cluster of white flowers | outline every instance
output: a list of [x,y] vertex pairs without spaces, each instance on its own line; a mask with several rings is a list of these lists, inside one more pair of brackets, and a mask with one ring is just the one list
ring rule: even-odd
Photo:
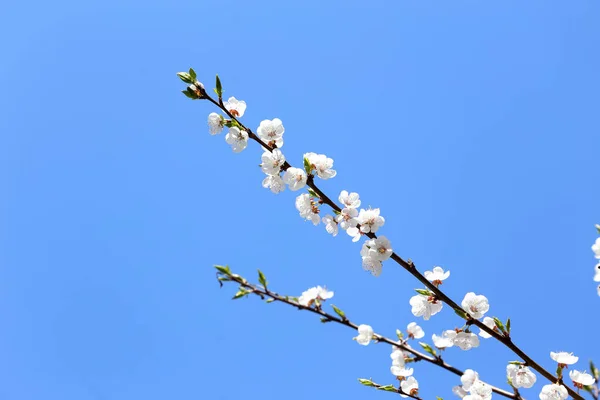
[[480,380],[477,372],[470,369],[466,369],[461,377],[462,386],[457,386],[453,387],[453,393],[465,400],[490,400],[492,397],[492,390],[491,386]]
[[480,343],[477,335],[471,332],[451,330],[445,330],[440,337],[433,333],[432,338],[435,347],[441,350],[451,347],[455,346],[455,345],[463,350],[469,350],[478,347]]
[[507,379],[509,383],[515,388],[531,388],[535,384],[536,380],[536,376],[530,369],[530,368],[522,364],[508,364],[506,369],[507,373]]
[[314,304],[318,305],[322,302],[333,297],[334,293],[333,291],[329,291],[325,288],[320,286],[316,286],[304,291],[298,299],[298,303],[306,307],[310,307]]
[[296,200],[295,205],[300,214],[301,217],[311,222],[315,225],[319,224],[320,220],[318,207],[316,203],[310,195],[305,193],[297,197]]
[[406,378],[412,375],[414,371],[413,368],[407,368],[405,363],[405,359],[406,355],[402,350],[397,348],[393,348],[390,356],[392,360],[392,365],[390,368],[391,373],[396,376]]

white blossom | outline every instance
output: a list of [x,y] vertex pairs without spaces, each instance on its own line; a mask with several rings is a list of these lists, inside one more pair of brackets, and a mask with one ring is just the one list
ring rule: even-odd
[[450,274],[450,271],[448,271],[444,272],[443,268],[437,266],[433,268],[433,271],[425,271],[424,274],[425,278],[437,286],[443,283],[442,282],[442,281],[448,278]]
[[600,282],[600,263],[597,263],[595,267],[595,275],[593,280],[596,282]]
[[345,208],[350,208],[355,209],[359,207],[361,203],[358,193],[354,192],[350,193],[346,190],[342,190],[339,196],[339,202],[343,204]]
[[600,259],[600,237],[598,238],[597,238],[595,242],[592,246],[591,248],[594,253],[595,253],[595,257],[596,259]]
[[359,241],[362,235],[361,234],[360,230],[356,227],[348,227],[346,230],[347,234],[352,237],[352,241],[355,242]]
[[476,380],[471,386],[469,390],[470,394],[480,396],[482,400],[490,400],[492,396],[492,390],[491,386],[480,380]]
[[326,288],[319,286],[313,287],[303,292],[301,296],[298,299],[298,303],[304,306],[309,307],[316,301],[324,301],[333,297],[334,293],[333,291],[328,291]]
[[318,154],[312,152],[304,154],[304,158],[308,161],[308,163],[320,178],[325,180],[336,176],[337,172],[332,169],[333,165],[333,159],[329,158],[323,154]]
[[396,376],[401,377],[408,377],[412,375],[414,371],[413,368],[408,368],[404,365],[392,365],[390,368],[391,373]]
[[[417,381],[412,375],[405,380],[402,381],[400,385],[401,387],[402,392],[406,393],[409,395],[414,396],[418,394],[418,392],[419,386]],[[401,394],[399,394],[403,397],[408,397],[407,395]]]
[[375,233],[380,227],[384,225],[385,219],[380,216],[380,208],[370,209],[366,210],[362,208],[358,216],[358,221],[361,225],[360,230],[364,233]]
[[454,330],[445,330],[441,336],[434,334],[432,335],[432,339],[435,347],[442,350],[446,348],[452,347],[454,345],[454,341],[458,333]]
[[374,332],[371,326],[363,324],[360,324],[357,329],[359,334],[354,338],[357,342],[358,343],[365,346],[369,344],[373,337],[374,333]]
[[283,146],[283,134],[285,130],[281,120],[277,118],[271,120],[263,120],[257,129],[257,133],[260,139],[268,144],[272,142],[279,148]]
[[471,369],[466,369],[460,379],[463,387],[465,391],[470,391],[471,387],[475,382],[479,380],[479,376],[477,372]]
[[[358,211],[353,208],[343,208],[339,215],[336,216],[336,219],[340,226],[343,230],[347,230],[350,228],[355,228],[359,221],[355,218],[358,216]],[[350,236],[355,236],[354,234]]]
[[272,152],[266,151],[262,154],[261,158],[262,162],[260,166],[262,171],[268,175],[278,175],[280,172],[282,167],[285,162],[285,157],[279,148],[275,148]]
[[424,332],[422,328],[415,322],[412,322],[407,325],[407,331],[409,338],[418,339],[423,338],[424,336]]
[[[484,317],[483,321],[482,321],[484,325],[491,329],[496,330],[497,330],[497,328],[493,318],[489,317]],[[491,337],[491,335],[484,331],[485,330],[480,329],[479,336],[486,339]]]
[[405,355],[403,350],[399,349],[395,346],[391,346],[393,347],[392,352],[389,357],[392,359],[392,364],[398,366],[404,366],[405,364]]
[[473,318],[478,319],[483,317],[485,313],[489,310],[489,305],[488,300],[485,296],[481,295],[477,295],[472,292],[468,292],[465,296],[461,304],[464,310],[470,314]]
[[543,387],[539,395],[540,400],[566,400],[568,397],[568,391],[564,386],[556,384],[548,384]]
[[236,127],[231,127],[225,137],[226,141],[232,148],[233,152],[238,153],[242,151],[247,147],[248,141],[248,134],[245,130],[241,130]]
[[529,367],[522,365],[507,364],[507,377],[511,383],[512,387],[519,388],[523,387],[526,388],[531,388],[535,383],[537,378],[535,374],[531,371]]
[[362,265],[363,269],[369,271],[372,275],[377,277],[381,274],[382,268],[382,262],[380,261],[367,256],[368,257],[362,257]]
[[215,135],[221,133],[223,129],[224,125],[224,122],[222,118],[219,114],[213,112],[209,114],[208,119],[209,132],[211,135]]
[[267,175],[265,179],[262,182],[262,186],[265,188],[269,188],[273,193],[277,194],[285,190],[285,185],[283,181],[279,175]]
[[561,352],[550,352],[551,359],[563,366],[575,364],[578,360],[579,359],[578,357],[573,355],[573,353]]
[[452,392],[457,396],[462,399],[463,398],[466,396],[467,396],[468,392],[461,386],[455,386],[452,388]]
[[572,370],[569,372],[569,376],[574,383],[576,387],[582,388],[584,386],[589,386],[594,384],[595,383],[595,379],[592,375],[585,372],[581,372],[576,370]]
[[330,234],[335,237],[338,233],[338,225],[335,219],[330,215],[325,215],[322,219],[322,221],[325,225],[326,231]]
[[234,97],[230,97],[227,101],[223,102],[224,107],[230,112],[230,114],[237,118],[243,116],[246,109],[246,103],[247,102],[238,100]]
[[454,344],[463,350],[469,350],[475,348],[479,346],[479,339],[477,335],[473,333],[469,332],[458,332],[454,340]]
[[375,260],[381,261],[385,261],[391,256],[393,252],[390,241],[384,236],[379,237],[374,239],[370,239],[365,242],[361,250],[361,256],[365,257],[369,257]]
[[296,191],[303,188],[306,184],[307,176],[303,169],[293,167],[289,167],[285,172],[283,176],[283,180],[289,187],[290,191]]
[[318,214],[318,209],[311,199],[309,194],[304,193],[304,194],[299,195],[296,199],[295,205],[300,214],[301,217],[312,222],[314,225],[318,225],[320,221],[320,218]]
[[409,302],[412,307],[411,311],[414,316],[418,317],[422,316],[424,320],[429,320],[431,316],[436,314],[442,309],[443,305],[442,301],[435,300],[435,302],[431,296],[426,296],[421,294],[417,294],[411,298]]

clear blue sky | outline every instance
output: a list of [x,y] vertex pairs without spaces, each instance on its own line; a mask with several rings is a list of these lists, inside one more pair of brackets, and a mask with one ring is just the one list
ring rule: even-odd
[[[350,339],[355,333],[277,304],[262,305],[257,299],[230,301],[234,287],[218,288],[212,264],[226,264],[251,279],[261,267],[276,290],[296,296],[311,285],[324,284],[336,292],[333,302],[358,323],[371,323],[377,332],[390,335],[413,320],[408,302],[417,283],[390,261],[378,280],[361,270],[359,247],[345,236],[334,238],[298,218],[291,191],[276,196],[261,187],[260,152],[256,145],[234,155],[221,137],[208,136],[206,122],[211,105],[186,99],[175,73],[193,66],[208,87],[219,72],[227,94],[248,101],[245,122],[255,129],[262,119],[281,118],[286,128],[284,152],[293,164],[300,164],[302,152],[314,151],[334,158],[338,176],[321,187],[334,196],[342,189],[360,192],[365,206],[380,207],[387,222],[382,230],[402,257],[412,258],[421,270],[438,264],[453,272],[444,287],[459,301],[467,290],[485,294],[491,301],[490,315],[512,318],[515,341],[551,369],[550,351],[565,350],[581,355],[580,370],[592,356],[600,363],[597,314],[600,304],[592,278],[594,261],[590,247],[596,236],[593,225],[600,222],[599,197],[600,7],[596,1],[371,1],[368,8],[355,2],[208,2],[99,1],[8,2],[2,6],[0,32],[3,54],[0,73],[0,398],[8,400],[257,399],[386,399],[393,395],[361,387],[355,378],[368,376],[381,383],[392,383],[388,345],[359,346]],[[445,358],[460,368],[474,368],[491,383],[503,385],[506,361],[516,358],[491,340],[474,352],[451,349]],[[426,365],[415,366],[423,397],[447,397],[459,378]],[[455,326],[458,319],[448,309],[423,325],[427,336]],[[540,385],[524,394],[536,399]]]

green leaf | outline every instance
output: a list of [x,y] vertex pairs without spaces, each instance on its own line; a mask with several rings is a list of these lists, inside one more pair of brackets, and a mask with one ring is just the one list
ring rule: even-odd
[[593,361],[590,360],[590,371],[596,380],[600,379],[600,370],[594,365]]
[[193,99],[197,99],[199,98],[198,94],[191,88],[189,86],[186,90],[186,94],[185,95],[189,98]]
[[275,301],[275,299],[273,298],[268,298],[266,301],[266,303],[271,303]]
[[328,323],[332,321],[330,319],[325,317],[321,317],[320,320],[323,323]]
[[457,308],[458,309],[454,309],[454,312],[459,316],[464,319],[467,319],[467,316],[465,311]]
[[402,340],[403,339],[403,335],[402,331],[401,331],[398,329],[396,329],[396,334],[399,340]]
[[391,385],[380,386],[376,389],[381,390],[393,392],[397,392],[397,388],[390,384]]
[[191,99],[196,99],[197,97],[193,94],[192,94],[186,90],[182,90],[181,92],[187,97]]
[[504,325],[501,320],[496,317],[493,317],[495,324],[501,332],[505,332],[505,329]]
[[506,330],[508,334],[510,334],[511,328],[511,322],[510,318],[508,318],[506,324]]
[[436,351],[428,344],[424,342],[419,342],[419,343],[424,350],[428,353],[434,356],[436,356]]
[[249,294],[249,292],[242,288],[240,288],[238,292],[233,296],[232,300],[238,299],[245,296]]
[[358,381],[363,385],[372,387],[375,386],[373,382],[371,380],[362,378],[359,378]]
[[307,174],[310,175],[312,171],[312,166],[309,161],[308,158],[304,157],[303,160],[303,162],[304,168]]
[[337,315],[341,318],[343,319],[341,320],[345,320],[347,319],[345,313],[337,307],[336,306],[332,304],[331,306],[334,310]]
[[518,361],[511,361],[507,364],[518,365],[524,365],[524,362]]
[[226,275],[230,275],[231,273],[230,268],[227,266],[225,266],[215,265],[215,268],[220,272]]
[[183,72],[178,72],[177,75],[182,81],[188,84],[190,84],[194,83],[194,81],[189,73]]
[[559,363],[559,366],[558,364],[556,372],[558,379],[562,378],[562,368]]
[[215,91],[219,98],[223,97],[222,96],[223,91],[222,89],[222,85],[219,77],[217,73],[216,78],[216,87]]
[[308,188],[308,192],[310,196],[316,198],[320,198],[320,197],[312,188]]
[[426,289],[415,289],[416,292],[422,295],[428,296],[432,296],[433,294],[433,293]]
[[265,276],[262,272],[263,271],[258,270],[259,282],[266,290],[267,286],[267,282],[268,283]]
[[195,71],[192,69],[194,68],[190,68],[189,70],[189,74],[193,82],[194,81],[195,83],[197,76],[197,75]]
[[596,224],[595,226],[598,232],[599,235],[600,233],[600,224]]

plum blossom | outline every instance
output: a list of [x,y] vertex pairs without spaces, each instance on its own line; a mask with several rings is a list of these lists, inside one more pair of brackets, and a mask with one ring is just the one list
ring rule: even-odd
[[324,180],[332,178],[336,176],[337,172],[332,169],[333,165],[333,159],[329,158],[323,154],[318,154],[311,152],[309,153],[305,153],[304,156],[311,168],[311,172],[313,169],[319,177]]
[[327,215],[322,218],[322,221],[325,225],[326,231],[330,234],[335,237],[338,233],[338,224],[334,218],[330,215]]
[[369,344],[373,337],[374,333],[374,332],[371,326],[363,324],[360,324],[357,329],[359,334],[354,338],[357,342],[357,343],[365,346]]
[[[358,211],[353,208],[343,208],[339,215],[336,216],[336,219],[340,226],[343,230],[347,230],[350,228],[355,228],[358,223],[356,218],[358,215]],[[354,234],[350,236],[355,236]]]
[[246,109],[246,103],[247,102],[238,100],[234,97],[230,97],[227,101],[223,102],[224,107],[228,110],[230,114],[237,118],[237,117],[241,117],[243,116]]
[[218,114],[214,112],[213,112],[209,114],[208,119],[209,132],[211,135],[215,135],[221,133],[223,129],[224,125],[224,121],[222,117]]
[[524,365],[507,364],[507,377],[511,385],[516,388],[531,388],[535,384],[536,380],[536,376],[530,369],[530,368]]
[[469,332],[458,332],[454,340],[454,344],[463,350],[469,350],[479,346],[479,339],[477,335],[473,333]]
[[[411,376],[404,380],[400,384],[402,392],[406,393],[409,395],[414,396],[418,394],[418,390],[419,388],[417,380],[412,376]],[[408,396],[401,393],[400,395],[405,398],[408,397]]]
[[466,312],[470,314],[473,318],[478,319],[483,317],[485,313],[489,310],[489,305],[488,300],[485,296],[481,295],[477,295],[472,292],[468,292],[465,296],[461,304],[461,305]]
[[540,400],[566,400],[568,397],[568,392],[566,388],[562,385],[556,384],[548,384],[543,387],[539,395]]
[[475,382],[479,380],[479,376],[477,372],[471,369],[466,369],[460,379],[464,390],[469,391],[470,391],[472,386]]
[[595,242],[592,246],[591,248],[594,253],[595,253],[595,257],[596,259],[600,259],[600,237],[598,238],[597,238]]
[[339,202],[343,204],[345,208],[348,208],[355,209],[359,207],[361,203],[358,193],[354,192],[350,193],[346,190],[342,190],[340,193],[339,198]]
[[296,191],[303,188],[306,184],[307,178],[306,173],[301,168],[289,167],[285,172],[283,176],[283,180],[288,186],[291,191]]
[[314,302],[324,301],[333,297],[334,293],[333,291],[329,291],[325,288],[320,286],[316,286],[309,289],[303,292],[301,296],[298,299],[298,303],[306,307],[310,307]]
[[358,217],[358,221],[360,224],[360,230],[364,233],[375,233],[380,227],[384,225],[385,219],[380,216],[380,208],[372,209],[364,210],[366,209],[361,209]]
[[579,359],[578,357],[573,355],[573,353],[561,352],[550,352],[550,354],[551,358],[559,364],[559,366],[565,367],[569,365],[575,364],[578,360]]
[[305,193],[298,196],[295,203],[296,207],[299,212],[301,217],[312,222],[315,226],[319,224],[320,218],[318,214],[319,210],[308,194]]
[[361,250],[361,256],[364,258],[369,257],[375,260],[381,261],[385,261],[391,256],[393,252],[390,241],[384,236],[379,237],[374,239],[370,239],[365,242]]
[[408,337],[412,339],[419,339],[424,337],[424,332],[422,328],[415,322],[412,322],[407,325],[407,329]]
[[[483,321],[482,321],[484,325],[491,329],[495,331],[497,331],[497,327],[492,317],[484,317]],[[491,335],[484,331],[485,330],[480,329],[479,336],[486,339],[491,337]]]
[[279,175],[267,175],[265,179],[262,182],[262,186],[265,188],[269,188],[273,193],[277,194],[285,190],[285,185],[283,181]]
[[478,396],[483,400],[490,400],[492,396],[492,390],[491,386],[480,380],[476,380],[471,386],[469,390],[470,393],[473,397],[473,395]]
[[441,285],[443,280],[447,279],[450,275],[450,271],[448,271],[444,272],[443,268],[437,266],[433,268],[433,271],[425,271],[424,274],[425,278],[437,286]]
[[454,346],[454,341],[457,336],[457,332],[454,330],[445,330],[441,336],[434,334],[432,335],[432,339],[435,347],[441,350]]
[[262,120],[257,130],[257,134],[259,138],[268,144],[273,143],[279,148],[283,146],[283,134],[285,130],[281,120],[277,118],[271,120]]
[[573,370],[569,372],[569,376],[577,388],[582,388],[585,386],[589,386],[594,384],[595,383],[595,379],[592,375],[585,372],[581,372],[576,370]]
[[382,268],[382,262],[380,261],[367,256],[362,258],[362,265],[363,269],[369,271],[372,275],[377,277],[381,274]]
[[359,241],[362,235],[361,231],[356,227],[348,227],[346,230],[347,234],[352,237],[352,242],[356,242]]
[[443,305],[442,301],[435,300],[432,296],[428,296],[420,294],[411,297],[409,302],[412,307],[411,311],[414,316],[418,317],[422,316],[424,320],[429,320],[431,316],[436,314],[442,309]]
[[262,171],[268,175],[278,175],[280,172],[282,167],[285,162],[285,157],[279,148],[275,148],[272,152],[266,151],[262,154],[261,158],[262,162],[260,166]]
[[452,392],[457,396],[462,399],[463,398],[466,396],[467,396],[468,392],[461,386],[455,386],[452,388]]
[[242,151],[247,147],[248,141],[248,134],[245,130],[241,130],[237,127],[231,127],[225,137],[226,141],[232,148],[233,152],[238,153]]
[[412,375],[414,371],[413,368],[407,368],[405,364],[403,362],[400,366],[400,364],[394,364],[394,362],[390,368],[391,373],[396,376],[399,377],[408,377]]

